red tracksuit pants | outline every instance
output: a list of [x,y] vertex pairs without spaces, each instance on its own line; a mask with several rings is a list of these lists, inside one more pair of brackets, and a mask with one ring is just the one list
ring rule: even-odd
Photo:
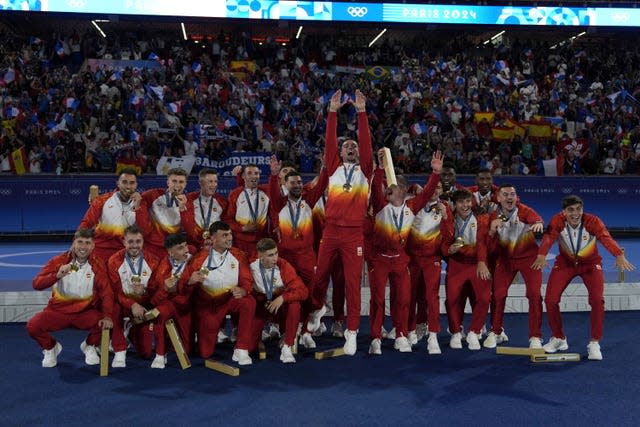
[[361,283],[363,263],[363,235],[360,227],[343,227],[327,224],[324,230],[318,253],[318,261],[312,293],[312,309],[317,310],[324,305],[329,282],[329,278],[334,268],[334,264],[337,257],[341,259],[344,273],[345,293],[347,308],[347,330],[358,331],[360,321],[361,299]]
[[383,324],[385,313],[385,288],[388,280],[394,292],[395,297],[392,303],[394,306],[393,311],[395,316],[396,332],[396,337],[407,336],[407,328],[409,316],[410,288],[410,282],[408,266],[409,258],[405,256],[393,257],[387,257],[381,254],[377,254],[372,259],[369,268],[370,289],[371,293],[370,306],[370,313],[371,335],[372,339],[381,339],[381,329]]
[[535,259],[535,256],[531,257],[512,259],[499,259],[495,269],[493,281],[493,293],[491,303],[492,332],[499,335],[503,330],[503,324],[506,301],[508,295],[508,291],[518,271],[520,272],[524,280],[526,288],[526,296],[528,300],[528,312],[529,338],[534,337],[542,338],[541,326],[542,320],[542,305],[541,288],[542,274],[541,270],[533,270],[531,266]]
[[[419,321],[427,323],[430,332],[440,332],[440,298],[439,293],[441,278],[441,263],[439,257],[412,257],[409,266],[411,281],[411,297],[409,313],[409,319],[408,330],[415,330],[416,326]],[[426,316],[420,312],[426,310]]]
[[38,313],[27,322],[26,327],[28,333],[40,346],[44,350],[50,350],[55,347],[56,341],[50,333],[64,329],[71,328],[90,331],[86,341],[90,345],[99,345],[101,336],[102,329],[98,326],[98,322],[104,317],[98,310],[90,309],[78,313],[68,314],[62,313],[47,306],[42,312]]
[[[154,307],[161,313],[158,317],[151,321],[132,326],[129,332],[130,338],[139,356],[146,359],[153,357],[153,340],[155,337],[155,354],[164,355],[167,353],[166,345],[165,322],[174,317],[175,313],[174,306],[168,300]],[[133,315],[130,309],[127,309],[118,304],[114,304],[114,325],[111,339],[113,348],[116,352],[126,350],[127,345],[124,333],[124,323],[123,318],[126,317],[133,319]]]
[[270,320],[278,323],[284,326],[283,335],[284,333],[284,343],[289,346],[293,346],[295,342],[297,328],[301,318],[301,304],[297,301],[283,304],[275,315],[271,313],[264,307],[265,301],[263,298],[256,301],[256,309],[255,316],[253,320],[253,336],[252,345],[249,351],[254,351],[261,338],[262,331],[266,320]]
[[252,342],[252,325],[256,307],[256,302],[252,296],[246,296],[241,298],[229,298],[226,302],[218,304],[214,304],[202,302],[196,303],[197,322],[196,326],[197,334],[198,349],[199,353],[202,358],[210,358],[214,352],[218,333],[226,315],[230,314],[238,316],[238,333],[236,345],[237,349],[250,350]]
[[454,259],[449,259],[447,267],[447,279],[446,288],[447,310],[449,322],[449,330],[452,334],[460,332],[464,313],[460,301],[462,297],[465,283],[470,282],[474,293],[476,302],[473,308],[471,322],[469,330],[479,334],[485,321],[486,316],[488,312],[490,302],[491,282],[487,280],[483,280],[477,276],[477,263],[469,264],[460,262]]
[[603,333],[603,328],[605,308],[604,299],[604,278],[602,268],[600,264],[584,264],[576,266],[571,264],[556,261],[549,277],[544,300],[546,305],[548,321],[552,332],[552,336],[558,338],[565,338],[559,304],[562,294],[573,278],[580,277],[588,291],[588,301],[591,308],[591,313],[590,317],[591,325],[591,335],[593,340],[601,340]]

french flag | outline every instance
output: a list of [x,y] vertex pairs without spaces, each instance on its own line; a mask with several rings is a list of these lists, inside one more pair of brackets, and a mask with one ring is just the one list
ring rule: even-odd
[[116,71],[110,76],[109,80],[112,81],[116,81],[121,80],[121,73],[120,71]]
[[16,73],[14,69],[12,68],[8,68],[4,73],[4,74],[0,80],[4,82],[6,84],[8,84],[14,81],[16,77]]
[[411,131],[416,135],[420,135],[425,133],[429,130],[426,124],[422,122],[419,122],[414,124],[411,127]]
[[302,100],[300,97],[294,96],[291,98],[290,105],[293,106],[297,106],[301,104]]
[[464,86],[465,82],[465,81],[464,77],[460,76],[457,76],[455,80],[455,84],[458,86]]
[[139,107],[143,105],[144,101],[145,100],[141,97],[137,95],[132,95],[129,100],[129,103],[135,107]]
[[220,110],[220,115],[224,120],[224,124],[225,128],[231,128],[237,126],[238,126],[237,121],[227,113],[223,110]]
[[167,104],[169,105],[168,106],[168,107],[171,112],[178,114],[182,112],[182,103],[178,101]]
[[18,108],[13,106],[7,108],[6,113],[7,118],[13,118],[18,117],[21,112],[22,111]]
[[305,82],[299,82],[298,85],[298,90],[303,93],[305,93],[309,91],[308,87]]
[[76,109],[79,107],[80,103],[80,101],[72,97],[68,97],[64,99],[65,108]]
[[65,53],[64,48],[61,42],[59,41],[57,41],[55,47],[55,51],[58,56],[61,57],[65,56]]
[[160,57],[156,54],[153,52],[151,52],[148,57],[148,60],[159,61],[160,59]]
[[266,112],[265,109],[265,105],[260,102],[259,101],[256,105],[256,113],[260,115],[260,116],[264,116]]
[[202,68],[202,65],[198,62],[194,62],[191,67],[193,72],[196,73],[197,73],[201,72]]
[[274,84],[273,80],[269,79],[269,80],[262,81],[258,84],[258,88],[261,89],[270,89],[273,85]]
[[433,68],[429,68],[426,73],[429,78],[433,78],[436,74],[437,73],[435,69]]
[[585,117],[585,123],[589,125],[592,125],[594,123],[594,119],[593,116],[589,115]]
[[524,55],[528,58],[532,58],[533,56],[533,52],[531,48],[525,48],[523,52]]
[[503,60],[498,60],[500,61],[496,61],[495,66],[496,70],[501,71],[507,68],[508,68],[508,66],[507,62]]

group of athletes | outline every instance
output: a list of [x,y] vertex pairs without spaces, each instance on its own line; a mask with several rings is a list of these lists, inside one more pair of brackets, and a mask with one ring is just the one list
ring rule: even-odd
[[[589,359],[602,360],[600,345],[604,318],[603,275],[597,240],[615,257],[616,267],[627,271],[634,268],[598,217],[583,212],[583,200],[573,195],[562,200],[562,209],[545,228],[541,216],[520,201],[513,184],[494,185],[489,170],[479,171],[474,187],[465,188],[455,183],[455,171],[444,165],[440,151],[432,155],[431,172],[424,186],[409,185],[404,177],[397,175],[397,184],[386,184],[384,151],[379,150],[375,167],[364,94],[357,90],[355,99],[344,101],[338,89],[330,100],[327,122],[324,165],[318,177],[305,185],[295,168],[272,157],[269,184],[260,184],[260,169],[253,164],[236,171],[239,184],[226,199],[217,193],[218,175],[208,168],[199,173],[200,191],[185,194],[188,174],[179,168],[168,171],[167,187],[138,193],[136,172],[125,169],[118,175],[117,190],[96,197],[81,221],[70,250],[51,259],[33,280],[34,289],[53,288],[48,306],[28,321],[27,330],[43,349],[42,367],[55,367],[62,347],[50,333],[69,327],[90,331],[81,347],[87,364],[99,364],[98,346],[102,329],[111,329],[112,367],[126,367],[128,340],[141,358],[153,359],[151,368],[165,368],[168,359],[164,324],[173,318],[186,351],[209,359],[218,342],[227,338],[224,332],[229,315],[235,343],[232,361],[248,366],[261,340],[282,335],[280,361],[294,364],[294,343],[315,349],[314,335],[325,333],[326,296],[331,281],[333,316],[331,334],[344,338],[344,354],[355,355],[360,324],[362,275],[366,264],[370,294],[370,355],[382,354],[382,338],[394,338],[394,349],[408,353],[426,336],[428,354],[439,354],[441,262],[446,261],[446,309],[451,349],[461,349],[464,341],[470,350],[495,347],[508,340],[503,323],[507,292],[518,271],[524,279],[529,308],[529,346],[551,352],[568,349],[559,308],[562,293],[573,278],[579,275],[588,291],[591,308],[591,341],[587,344]],[[358,141],[347,139],[338,146],[337,113],[347,101],[357,110]],[[560,249],[549,277],[544,298],[552,337],[542,345],[542,273],[548,252],[556,240]],[[386,283],[390,285],[390,309],[393,328],[388,334],[384,329]],[[468,299],[473,312],[465,334],[463,319]],[[491,327],[483,340],[486,317],[489,312]],[[539,245],[534,233],[545,232]]]

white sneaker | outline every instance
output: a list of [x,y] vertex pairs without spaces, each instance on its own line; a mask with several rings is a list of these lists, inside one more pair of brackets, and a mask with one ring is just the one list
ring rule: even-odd
[[396,328],[394,327],[387,333],[386,338],[386,339],[395,340],[396,338]]
[[381,347],[381,340],[377,338],[372,340],[369,349],[369,354],[374,355],[380,355],[382,354]]
[[311,332],[317,331],[320,327],[321,320],[326,312],[326,306],[323,305],[320,309],[313,311],[310,315],[307,324],[307,330]]
[[532,349],[538,349],[542,348],[542,342],[541,338],[537,337],[531,337],[529,340],[529,348]]
[[468,346],[469,350],[480,350],[481,346],[479,340],[480,335],[472,331],[468,331],[466,339]]
[[384,327],[383,325],[381,328],[381,335],[383,339],[386,339],[388,334],[388,332]]
[[248,350],[243,349],[239,349],[235,348],[233,353],[232,360],[240,365],[250,365],[252,364],[252,360],[250,356],[249,355]]
[[507,335],[504,330],[500,333],[500,334],[496,336],[497,344],[501,344],[505,343],[509,341],[509,337]]
[[291,347],[285,344],[284,346],[283,344],[281,351],[280,360],[284,363],[296,363],[296,360],[292,353]]
[[340,338],[344,338],[344,326],[342,321],[334,321],[332,324],[332,335],[335,337]]
[[421,340],[429,333],[427,324],[425,323],[421,323],[416,325],[416,338],[418,342]]
[[394,348],[400,352],[412,352],[412,348],[410,343],[407,337],[401,336],[395,339]]
[[490,332],[485,340],[484,339],[483,346],[486,348],[495,348],[497,345],[497,336],[494,332]]
[[350,355],[354,355],[357,350],[357,331],[352,331],[347,329],[344,334],[345,338],[345,343],[343,347],[345,354]]
[[322,336],[327,330],[327,329],[326,325],[322,322],[320,322],[320,324],[319,328],[315,331],[314,331],[312,335],[315,336]]
[[119,351],[114,353],[114,356],[112,362],[112,368],[122,368],[126,367],[126,350],[124,351]]
[[96,347],[92,345],[87,345],[86,340],[81,343],[80,347],[81,351],[85,354],[85,363],[88,365],[96,365],[100,364],[100,358],[97,353]]
[[156,355],[153,361],[152,360],[151,368],[156,369],[164,369],[166,365],[167,361],[166,355],[162,355],[156,354]]
[[587,345],[588,353],[588,359],[591,360],[602,360],[603,358],[600,348],[599,342],[597,341],[592,341]]
[[47,368],[55,367],[57,364],[57,356],[61,353],[62,349],[62,345],[57,341],[56,344],[52,349],[48,350],[43,350],[43,354],[42,367]]
[[310,333],[306,332],[300,336],[299,343],[302,344],[305,348],[310,349],[314,349],[316,348],[316,344],[313,338]]
[[413,345],[417,345],[418,341],[417,334],[415,330],[413,331],[409,331],[407,338],[409,341],[410,345],[415,346]]
[[568,349],[568,343],[566,338],[564,339],[553,337],[552,336],[546,345],[542,346],[546,353],[554,353],[559,350],[563,351]]
[[236,342],[237,340],[237,328],[235,327],[233,328],[232,329],[231,336],[229,337],[229,341],[232,342]]
[[269,334],[269,336],[273,339],[279,339],[281,335],[278,324],[274,324],[272,323],[270,327]]
[[217,343],[223,343],[229,340],[229,338],[223,330],[219,330],[217,337]]
[[455,349],[462,349],[462,334],[463,333],[459,332],[458,333],[454,333],[451,337],[449,345],[450,345],[450,348]]
[[427,342],[427,346],[428,354],[441,354],[441,350],[438,341],[437,334],[434,332],[430,332],[428,335]]

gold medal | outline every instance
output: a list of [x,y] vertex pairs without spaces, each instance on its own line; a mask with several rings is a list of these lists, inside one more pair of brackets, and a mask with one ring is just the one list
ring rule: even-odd
[[203,240],[207,240],[210,236],[210,235],[209,231],[204,231],[202,234],[202,236]]
[[136,275],[132,275],[134,276],[131,276],[131,280],[132,284],[140,284],[142,280],[140,276]]
[[403,237],[400,237],[399,240],[400,245],[404,246],[404,245],[406,241]]
[[350,192],[352,187],[349,183],[347,183],[343,185],[343,190],[346,192]]
[[209,269],[205,267],[204,267],[199,270],[202,275],[207,276],[208,276],[209,272]]
[[178,273],[173,273],[172,276],[174,278],[177,280],[179,280],[181,276],[181,273],[176,272]]
[[79,270],[79,266],[75,263],[71,263],[70,267],[70,271],[73,271],[74,272]]
[[292,234],[292,238],[295,240],[300,240],[301,238],[301,234],[297,231],[296,231]]
[[455,238],[455,240],[454,244],[458,246],[464,246],[464,241],[463,237],[459,236]]
[[502,214],[498,214],[497,218],[499,219],[503,222],[507,222],[509,219],[506,215]]

